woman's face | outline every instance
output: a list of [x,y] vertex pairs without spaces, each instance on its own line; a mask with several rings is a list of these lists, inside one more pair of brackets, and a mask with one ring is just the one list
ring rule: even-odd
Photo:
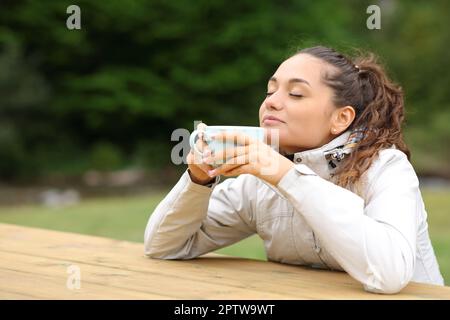
[[[279,129],[279,147],[281,152],[289,154],[322,146],[333,139],[332,128],[333,124],[332,119],[333,111],[337,109],[332,103],[333,90],[321,81],[321,75],[326,69],[331,67],[319,59],[307,54],[298,54],[288,59],[281,64],[268,82],[267,90],[268,94],[261,106],[259,112],[260,127],[265,128],[270,137],[270,130]],[[282,121],[264,121],[264,117],[271,115]]]

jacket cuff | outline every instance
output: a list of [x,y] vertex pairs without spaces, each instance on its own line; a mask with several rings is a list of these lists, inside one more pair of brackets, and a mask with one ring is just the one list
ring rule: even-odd
[[193,189],[197,190],[201,192],[205,192],[205,191],[209,192],[210,191],[220,182],[221,176],[216,176],[214,181],[208,184],[204,185],[202,185],[192,181],[192,180],[189,173],[189,169],[186,169],[186,170],[183,175],[184,179],[188,182],[190,188]]

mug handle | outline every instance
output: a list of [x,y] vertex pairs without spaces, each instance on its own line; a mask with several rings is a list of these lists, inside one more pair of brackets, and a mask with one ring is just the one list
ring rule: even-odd
[[190,138],[190,140],[189,140],[191,148],[198,154],[201,156],[204,154],[199,150],[198,149],[196,145],[196,138],[200,132],[199,130],[195,130],[191,133]]

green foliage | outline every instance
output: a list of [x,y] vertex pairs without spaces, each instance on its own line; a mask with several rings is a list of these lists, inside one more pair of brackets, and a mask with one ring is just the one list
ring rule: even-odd
[[[77,159],[81,153],[89,163],[90,146],[107,140],[124,153],[123,166],[134,161],[144,153],[141,141],[154,141],[161,145],[170,145],[170,135],[173,130],[182,127],[191,130],[195,119],[211,124],[258,125],[258,109],[263,99],[267,80],[284,58],[296,48],[320,44],[330,45],[345,51],[352,47],[360,47],[374,51],[383,57],[393,77],[404,86],[407,99],[408,133],[420,170],[441,171],[444,156],[441,145],[449,139],[448,127],[441,113],[448,109],[450,74],[446,65],[449,57],[446,48],[450,35],[446,24],[449,5],[447,1],[419,2],[394,1],[382,3],[382,30],[371,31],[366,28],[366,8],[372,2],[354,0],[338,4],[334,1],[303,1],[293,0],[278,2],[243,0],[231,4],[226,1],[144,0],[76,1],[81,10],[81,30],[68,30],[65,23],[68,16],[66,9],[73,2],[68,0],[52,1],[3,0],[0,13],[0,126],[7,126],[10,140],[15,146],[9,158],[0,158],[1,165],[0,179],[8,173],[11,177],[47,172],[42,166],[46,163],[57,163],[56,156],[63,150],[67,158]],[[18,160],[25,149],[28,160],[42,158],[44,150],[48,150],[48,159],[31,164]],[[168,163],[169,156],[153,158],[149,165],[156,166]],[[433,163],[419,159],[433,157]],[[422,133],[434,139],[421,138]],[[64,143],[71,144],[67,149],[62,147]]]
[[32,121],[35,114],[39,112],[39,108],[45,107],[49,93],[49,89],[43,78],[36,69],[31,60],[25,59],[22,47],[11,32],[7,32],[0,28],[0,142],[0,177],[7,179],[19,178],[30,175],[36,170],[36,165],[29,158],[27,140],[35,134],[40,125]]
[[102,171],[107,171],[114,170],[120,168],[124,161],[121,153],[119,149],[114,145],[106,142],[102,142],[95,145],[92,150],[90,156],[90,160],[91,168]]
[[0,175],[8,179],[21,174],[23,169],[26,165],[26,157],[25,152],[22,146],[17,133],[11,126],[6,126],[4,123],[0,128]]
[[137,145],[134,158],[134,163],[140,167],[149,169],[150,168],[157,169],[170,162],[171,150],[172,146],[166,142],[162,141],[139,141]]

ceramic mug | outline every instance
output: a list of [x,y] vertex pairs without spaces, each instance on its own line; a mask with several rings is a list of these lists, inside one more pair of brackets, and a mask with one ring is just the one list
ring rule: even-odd
[[[198,155],[203,156],[202,152],[197,148],[196,143],[198,138],[198,134],[203,130],[203,139],[209,148],[212,152],[216,153],[225,149],[234,147],[238,146],[234,142],[230,141],[218,141],[211,139],[211,136],[215,135],[221,132],[238,132],[248,136],[256,140],[264,142],[265,138],[265,133],[264,128],[259,127],[247,126],[207,126],[202,130],[195,130],[191,133],[190,138],[190,146]],[[224,163],[224,160],[219,160],[211,164],[212,167],[217,167]]]

